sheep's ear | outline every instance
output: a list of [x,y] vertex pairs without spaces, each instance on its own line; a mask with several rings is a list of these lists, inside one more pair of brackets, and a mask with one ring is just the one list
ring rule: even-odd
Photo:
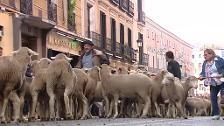
[[72,58],[66,57],[67,60],[70,61],[72,60]]
[[55,57],[51,57],[52,60],[55,60],[57,58]]
[[18,53],[18,49],[17,51],[13,51],[10,53],[14,56]]
[[36,56],[40,54],[30,49],[28,49],[29,53],[33,56]]

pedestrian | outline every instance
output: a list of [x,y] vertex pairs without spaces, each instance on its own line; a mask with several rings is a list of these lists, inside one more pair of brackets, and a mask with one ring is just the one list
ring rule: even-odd
[[88,40],[87,40],[83,42],[84,45],[83,52],[80,57],[79,60],[79,61],[76,66],[76,67],[80,68],[89,69],[93,68],[95,66],[100,66],[102,64],[109,64],[109,60],[107,56],[101,51],[94,49],[94,45],[92,41]]
[[0,56],[4,55],[3,54],[3,49],[0,45]]
[[[213,116],[212,118],[213,120],[217,120],[220,119],[220,110],[218,104],[218,98],[217,96],[221,89],[221,103],[223,103],[224,105],[224,84],[220,79],[224,74],[224,61],[221,57],[217,56],[213,50],[211,49],[205,49],[204,52],[204,58],[205,60],[202,66],[202,71],[200,74],[199,80],[204,80],[204,85],[206,86],[210,86],[210,95],[211,101],[212,111],[211,115]],[[212,77],[212,76],[217,78],[205,78],[208,77]]]
[[181,79],[181,72],[179,63],[175,60],[174,59],[174,55],[172,51],[168,51],[167,53],[166,51],[165,57],[166,55],[166,60],[168,63],[167,68],[168,72],[173,73],[171,74],[175,75],[173,76],[178,78]]

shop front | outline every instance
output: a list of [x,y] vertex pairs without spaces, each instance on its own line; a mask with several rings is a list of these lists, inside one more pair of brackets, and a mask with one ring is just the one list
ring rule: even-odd
[[77,64],[79,56],[79,52],[81,51],[80,41],[81,43],[80,39],[72,35],[55,30],[53,30],[49,32],[47,36],[47,57],[49,58],[53,56],[55,56],[59,53],[63,53],[72,58],[71,64],[73,68],[76,64]]

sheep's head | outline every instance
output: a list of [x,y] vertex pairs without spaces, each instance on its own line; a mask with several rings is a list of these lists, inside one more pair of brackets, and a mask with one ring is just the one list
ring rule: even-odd
[[164,70],[161,70],[156,74],[154,78],[157,80],[162,80],[163,79],[165,75],[169,73],[167,70],[163,69]]
[[189,87],[192,88],[197,88],[198,87],[197,82],[198,84],[198,80],[195,76],[191,76],[187,78],[186,77],[185,83],[188,84]]
[[162,84],[167,85],[168,85],[174,81],[175,79],[174,75],[172,73],[168,72],[166,72],[162,81]]
[[41,58],[39,63],[41,68],[47,68],[52,61],[50,59],[46,58],[42,58],[42,60]]
[[69,62],[73,59],[68,57],[65,55],[66,54],[61,53],[57,54],[55,57],[51,57],[52,60],[65,60]]
[[21,48],[13,52],[12,51],[13,57],[17,58],[20,62],[30,63],[32,55],[33,56],[39,55],[38,54],[38,53],[32,50],[27,47],[21,47]]
[[94,67],[88,71],[88,73],[90,76],[98,81],[102,80],[101,79],[100,72],[100,68],[96,66]]
[[40,69],[39,65],[39,61],[37,60],[33,60],[35,61],[31,61],[30,65],[29,63],[31,69],[33,70],[31,71],[35,71],[34,72],[39,69]]

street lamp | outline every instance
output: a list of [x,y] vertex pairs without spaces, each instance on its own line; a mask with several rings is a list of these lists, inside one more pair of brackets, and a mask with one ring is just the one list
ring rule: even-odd
[[142,57],[143,53],[142,55],[143,50],[142,52],[143,40],[142,39],[138,39],[137,41],[137,45],[139,48],[139,65],[142,65]]

